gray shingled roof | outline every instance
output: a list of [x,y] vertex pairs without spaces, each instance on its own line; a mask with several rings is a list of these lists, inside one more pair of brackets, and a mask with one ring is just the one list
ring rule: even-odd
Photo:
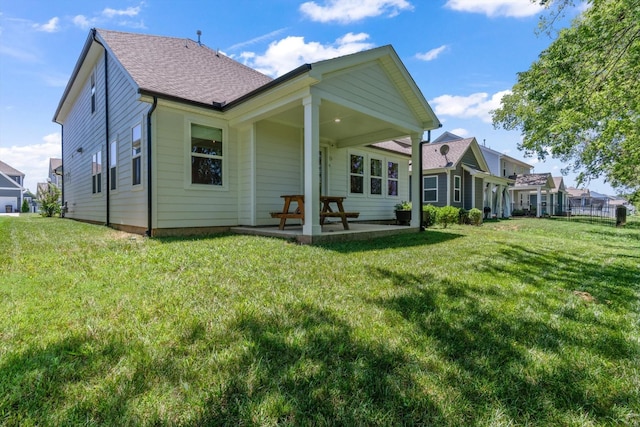
[[516,178],[515,186],[542,186],[546,185],[550,175],[549,173],[542,173],[540,174],[532,174],[518,175]]
[[[436,169],[455,166],[461,159],[470,146],[474,138],[464,138],[466,139],[450,140],[445,142],[425,144],[423,147],[423,170],[432,169]],[[441,154],[440,150],[443,145],[448,145],[449,150],[446,156]]]
[[25,174],[19,171],[6,163],[0,161],[0,172],[4,173],[5,175],[12,176],[25,176]]
[[211,105],[215,103],[224,104],[240,97],[272,81],[269,77],[205,46],[185,38],[175,38],[97,29],[98,35],[106,42],[109,49],[131,76],[141,90]]
[[412,152],[411,146],[411,142],[410,138],[399,138],[399,139],[387,141],[371,144],[371,146],[377,148],[388,151],[411,156]]

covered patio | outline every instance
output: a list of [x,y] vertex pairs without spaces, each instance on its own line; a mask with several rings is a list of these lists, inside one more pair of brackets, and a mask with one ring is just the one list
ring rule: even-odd
[[391,224],[379,224],[360,222],[350,222],[349,230],[345,230],[340,221],[328,223],[321,227],[321,233],[311,236],[305,235],[303,231],[303,226],[295,224],[288,226],[281,230],[276,226],[250,227],[232,227],[231,231],[238,234],[252,235],[279,238],[289,240],[294,240],[298,243],[303,244],[318,244],[332,242],[339,242],[359,240],[365,240],[393,235],[418,232],[420,228]]

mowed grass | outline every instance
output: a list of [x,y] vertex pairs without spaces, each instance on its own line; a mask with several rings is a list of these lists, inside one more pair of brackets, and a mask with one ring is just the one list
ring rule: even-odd
[[0,219],[0,419],[2,425],[448,425],[639,425],[640,417],[640,221],[632,217],[626,228],[544,219],[516,219],[481,225],[429,229],[423,233],[353,243],[301,246],[277,239],[231,235],[196,238],[148,239],[74,221],[27,216]]

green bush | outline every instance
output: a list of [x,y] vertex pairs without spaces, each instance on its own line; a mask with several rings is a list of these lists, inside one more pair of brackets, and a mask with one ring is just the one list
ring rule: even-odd
[[21,208],[21,212],[24,213],[28,213],[30,210],[29,204],[27,200],[25,199],[24,198],[22,204]]
[[480,225],[482,222],[483,212],[476,208],[472,208],[468,213],[469,223],[473,225]]
[[437,213],[439,208],[436,207],[430,204],[426,205],[423,205],[423,226],[428,227],[432,226],[436,223],[437,219]]
[[469,218],[468,213],[470,212],[463,208],[459,208],[458,219],[458,223],[462,225],[464,224],[468,224],[469,222]]
[[445,228],[450,224],[456,224],[459,220],[459,209],[452,206],[446,206],[438,209],[437,218],[437,222]]
[[45,217],[52,217],[56,215],[60,214],[60,197],[61,193],[60,189],[56,186],[50,183],[47,184],[47,189],[38,191],[38,200],[40,204],[41,215]]

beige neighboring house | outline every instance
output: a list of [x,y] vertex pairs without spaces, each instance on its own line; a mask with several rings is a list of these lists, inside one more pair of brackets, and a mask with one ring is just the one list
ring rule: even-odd
[[[325,232],[320,224],[320,195],[345,197],[345,210],[359,212],[359,221],[394,220],[394,205],[402,200],[418,199],[419,176],[413,176],[409,187],[409,162],[418,163],[418,147],[424,132],[441,126],[436,116],[392,46],[388,46],[303,65],[275,79],[250,68],[199,42],[187,39],[91,29],[53,118],[63,127],[64,202],[68,208],[67,217],[150,235],[227,230],[234,226],[260,227],[277,225],[279,221],[269,214],[283,209],[282,195],[304,195],[305,215],[300,241],[312,242],[320,239]],[[410,155],[374,145],[404,138],[410,140]],[[417,203],[412,212],[411,230],[418,230],[420,215]]]
[[20,213],[23,200],[23,194],[25,190],[23,186],[25,174],[14,168],[8,164],[0,160],[0,213]]
[[527,211],[531,213],[535,212],[535,216],[539,217],[552,214],[545,200],[551,200],[551,194],[555,187],[554,179],[550,173],[535,173],[531,174],[519,175],[515,177],[515,183],[511,190],[514,209]]

